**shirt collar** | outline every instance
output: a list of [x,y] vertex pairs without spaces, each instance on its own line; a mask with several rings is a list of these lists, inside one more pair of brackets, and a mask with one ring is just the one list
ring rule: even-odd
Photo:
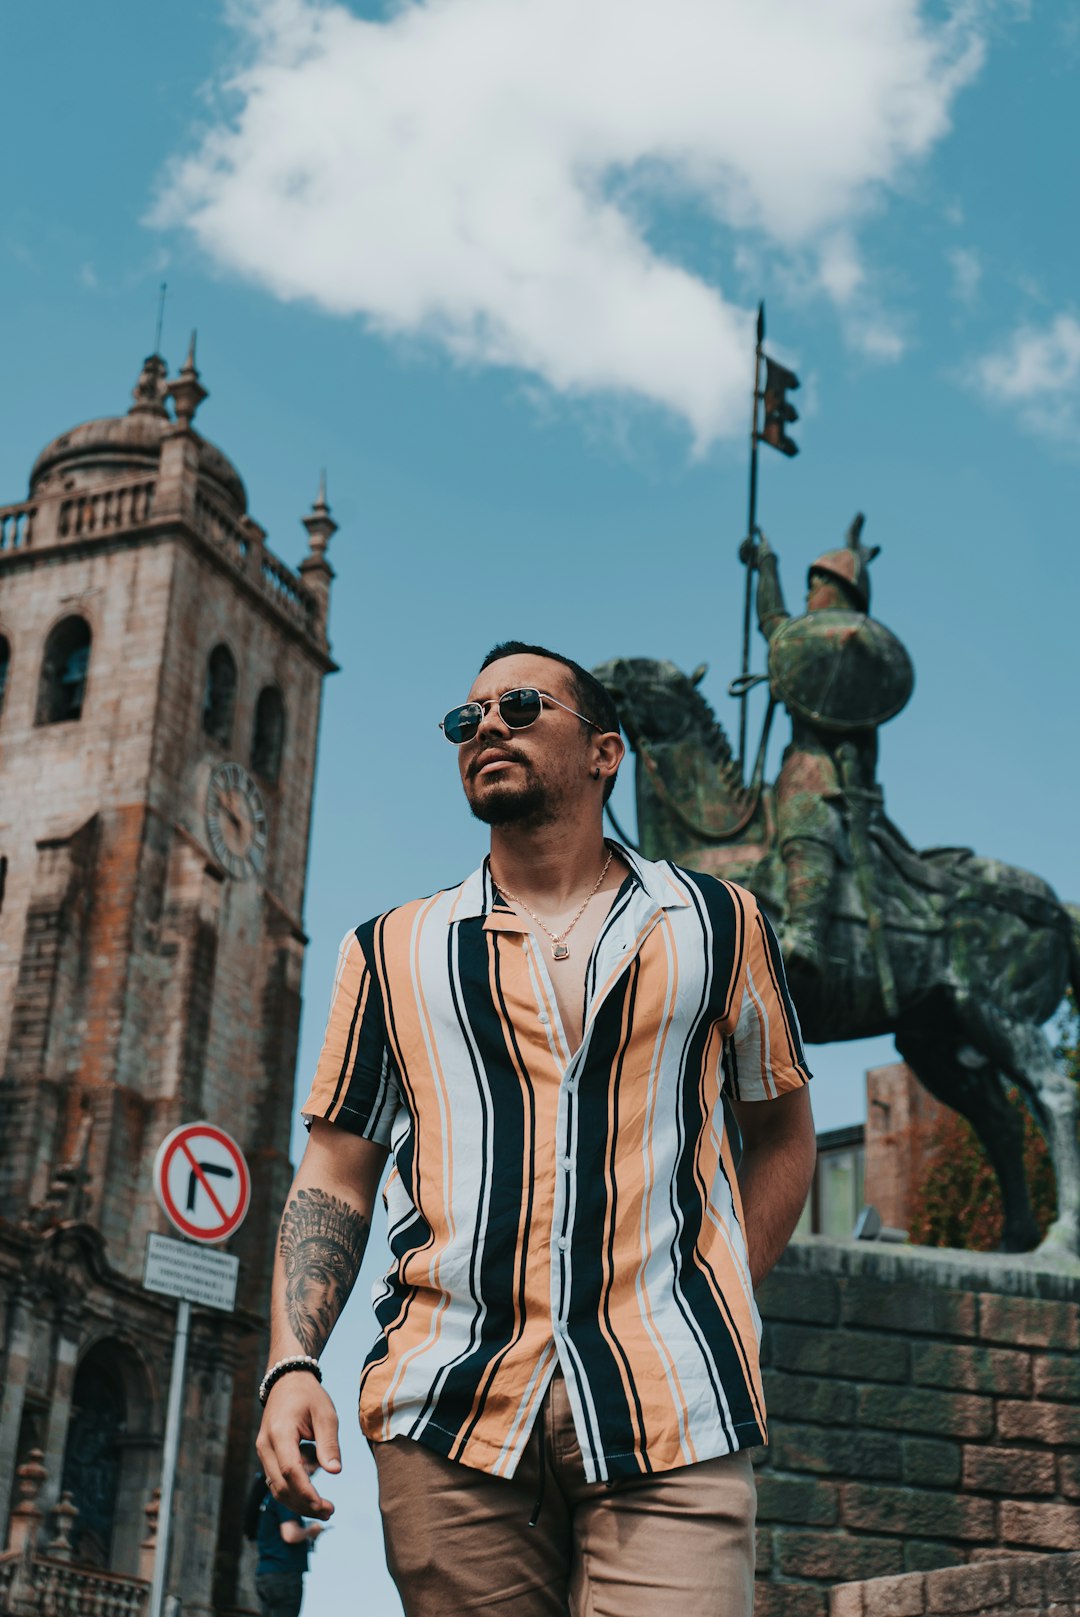
[[[616,839],[606,838],[607,845],[623,858],[629,868],[631,880],[658,909],[686,908],[690,903],[678,871],[667,861],[650,861],[631,851]],[[489,859],[485,858],[483,864],[462,883],[448,913],[448,924],[484,917],[495,911],[507,908],[498,899],[490,871]]]

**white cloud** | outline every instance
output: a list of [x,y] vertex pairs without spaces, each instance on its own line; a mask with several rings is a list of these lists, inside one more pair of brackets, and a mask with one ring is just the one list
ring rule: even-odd
[[848,302],[859,293],[865,283],[865,273],[855,242],[847,236],[838,236],[823,243],[819,255],[818,278],[823,289],[840,305]]
[[1058,315],[1049,327],[1041,331],[1029,325],[1021,326],[998,352],[985,357],[980,364],[980,375],[985,391],[1004,402],[1024,402],[1075,391],[1080,377],[1080,321],[1070,314]]
[[953,295],[959,302],[970,305],[975,302],[978,295],[983,273],[981,260],[975,249],[965,248],[953,248],[945,255],[953,275]]
[[746,357],[753,315],[648,240],[651,204],[676,197],[722,221],[737,252],[742,242],[814,267],[815,286],[848,315],[852,340],[877,357],[895,357],[901,341],[876,308],[856,240],[859,221],[947,133],[952,99],[982,61],[980,0],[958,0],[947,23],[931,22],[918,0],[416,0],[375,23],[318,0],[247,0],[235,15],[246,35],[247,65],[230,81],[231,107],[167,177],[153,220],[188,228],[213,260],[285,299],[306,298],[335,314],[360,314],[379,330],[432,337],[463,361],[518,367],[565,395],[626,394],[662,406],[687,421],[698,444],[744,429]]
[[984,396],[997,403],[1018,409],[1022,422],[1033,431],[1061,442],[1080,443],[1080,320],[1066,312],[1041,329],[1029,324],[1021,325],[998,350],[983,357],[976,368],[975,379]]
[[865,317],[856,317],[848,323],[848,340],[866,356],[884,362],[892,362],[901,358],[905,347],[904,339],[895,326],[883,318]]

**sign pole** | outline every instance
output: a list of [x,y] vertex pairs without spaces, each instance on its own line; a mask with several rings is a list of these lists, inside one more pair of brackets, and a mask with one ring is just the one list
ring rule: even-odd
[[187,1351],[191,1316],[191,1304],[185,1297],[179,1300],[168,1402],[164,1446],[161,1492],[153,1579],[148,1617],[162,1617],[170,1542],[172,1503],[179,1448]]
[[148,1290],[179,1298],[165,1430],[157,1540],[148,1617],[163,1617],[170,1545],[173,1498],[182,1425],[184,1385],[192,1303],[231,1311],[235,1304],[238,1259],[229,1255],[206,1252],[205,1247],[228,1239],[245,1219],[250,1197],[250,1173],[241,1148],[224,1130],[204,1120],[180,1126],[167,1135],[158,1149],[153,1170],[154,1192],[166,1216],[189,1241],[181,1242],[152,1232],[148,1235],[143,1284]]

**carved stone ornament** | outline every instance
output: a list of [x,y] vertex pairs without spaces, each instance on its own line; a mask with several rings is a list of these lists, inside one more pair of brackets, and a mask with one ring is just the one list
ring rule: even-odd
[[70,1492],[65,1491],[54,1510],[54,1536],[48,1545],[48,1553],[53,1559],[70,1560],[73,1552],[72,1528],[79,1515]]
[[24,1275],[28,1295],[40,1301],[50,1302],[62,1313],[70,1328],[81,1316],[87,1295],[95,1280],[100,1279],[105,1269],[103,1254],[104,1242],[100,1233],[87,1224],[78,1223],[55,1227],[42,1233],[28,1257]]
[[19,1500],[12,1511],[9,1529],[9,1550],[20,1551],[36,1544],[43,1517],[43,1512],[38,1501],[48,1474],[43,1462],[44,1456],[42,1449],[33,1449],[16,1471]]
[[89,1152],[93,1128],[93,1119],[91,1113],[84,1113],[80,1120],[74,1149],[71,1157],[57,1168],[43,1201],[32,1206],[28,1211],[23,1221],[25,1225],[38,1231],[54,1228],[64,1222],[79,1221],[85,1217],[89,1205],[88,1186],[90,1182]]

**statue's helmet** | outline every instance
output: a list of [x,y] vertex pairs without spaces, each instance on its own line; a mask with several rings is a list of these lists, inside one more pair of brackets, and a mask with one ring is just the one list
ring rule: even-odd
[[861,533],[865,518],[859,513],[849,529],[845,547],[827,551],[814,561],[808,571],[808,584],[812,584],[813,574],[823,574],[841,584],[854,606],[863,613],[868,613],[870,602],[869,564],[879,552],[880,547],[865,548],[861,543]]

